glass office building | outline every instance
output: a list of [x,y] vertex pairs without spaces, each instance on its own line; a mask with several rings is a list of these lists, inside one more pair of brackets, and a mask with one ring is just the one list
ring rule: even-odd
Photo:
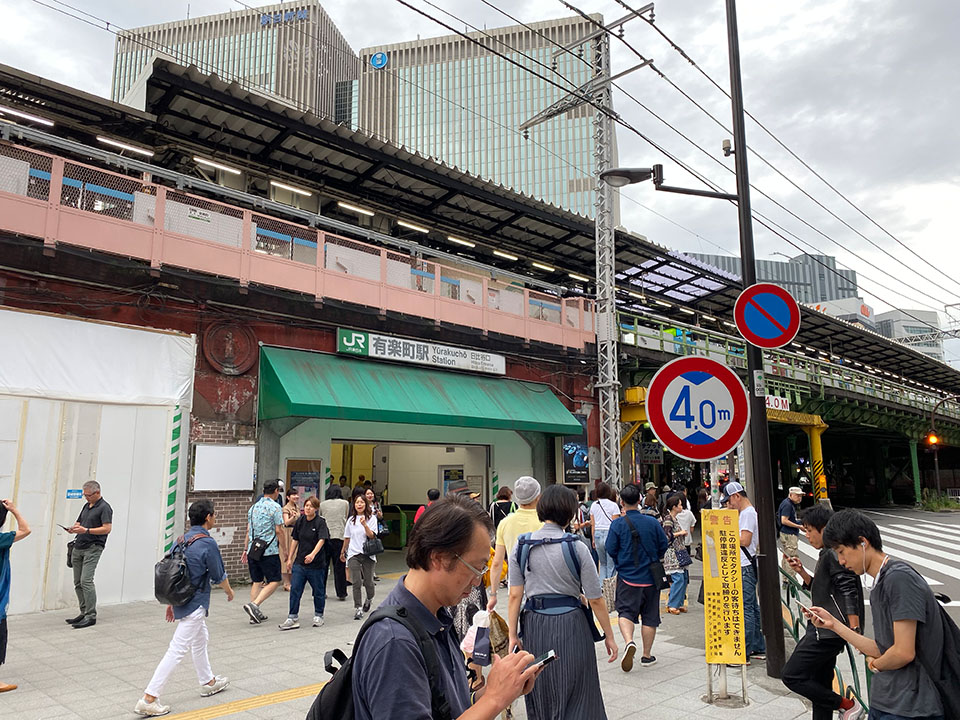
[[[594,169],[593,108],[587,104],[530,129],[528,140],[518,130],[520,125],[567,93],[531,73],[548,76],[570,90],[591,79],[593,43],[583,45],[583,55],[563,53],[556,57],[557,74],[550,72],[558,42],[562,46],[594,30],[594,26],[583,18],[568,18],[470,33],[483,47],[455,35],[361,49],[357,110],[345,107],[339,116],[344,121],[351,113],[358,118],[353,126],[457,168],[591,218],[594,214]],[[521,64],[520,68],[497,56],[492,49]]]
[[335,87],[338,82],[356,78],[359,70],[357,56],[319,3],[315,1],[289,2],[137,28],[119,33],[116,40],[112,92],[112,100],[136,105],[135,95],[145,76],[144,71],[158,54],[185,66],[196,65],[203,73],[215,73],[224,80],[236,82],[248,89],[274,98],[302,110],[329,117],[334,115]]

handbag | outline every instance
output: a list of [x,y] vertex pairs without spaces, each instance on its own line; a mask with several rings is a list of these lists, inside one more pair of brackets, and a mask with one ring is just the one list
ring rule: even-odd
[[693,561],[689,552],[686,548],[676,550],[677,560],[679,567],[683,568],[691,565]]
[[613,612],[615,608],[616,588],[617,578],[615,577],[604,578],[602,582],[602,596],[605,602],[608,613]]
[[66,563],[68,568],[73,568],[73,553],[75,545],[75,541],[71,541],[67,543]]
[[376,536],[372,537],[367,537],[364,542],[363,547],[363,554],[370,557],[380,554],[384,552],[384,547],[380,538]]
[[[649,570],[653,579],[653,586],[659,590],[663,590],[669,587],[671,583],[671,579],[664,569],[663,563],[658,558],[649,564]],[[641,544],[639,534],[635,527],[626,514],[624,517],[630,527],[633,538],[633,545],[635,561],[639,567],[639,552],[637,546]]]

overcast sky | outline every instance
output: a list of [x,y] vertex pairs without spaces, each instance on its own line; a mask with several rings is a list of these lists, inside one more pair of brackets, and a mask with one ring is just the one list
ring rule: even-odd
[[[960,4],[952,0],[801,0],[792,2],[740,0],[738,6],[745,106],[798,155],[886,230],[879,229],[791,157],[751,121],[747,127],[747,142],[795,182],[868,238],[869,242],[809,200],[755,156],[750,157],[751,181],[817,229],[806,227],[754,191],[752,205],[801,239],[789,238],[804,251],[836,255],[841,266],[857,270],[863,297],[879,313],[893,306],[944,311],[945,304],[960,303],[960,133],[957,129],[960,104],[956,78],[960,62]],[[7,31],[0,47],[0,62],[100,95],[109,96],[114,35],[29,0],[0,0]],[[738,254],[736,209],[721,201],[656,193],[648,182],[623,191],[622,224],[658,243],[689,252]],[[724,1],[718,0],[661,0],[656,7],[656,24],[722,86],[729,87]],[[330,0],[323,5],[354,48],[448,33],[393,0]],[[730,136],[651,70],[640,70],[622,81],[622,87],[732,170],[733,161],[722,157],[721,141]],[[242,9],[239,0],[172,0],[162,3],[122,0],[67,0],[68,4],[121,28],[177,20],[192,16]],[[729,127],[730,103],[652,29],[639,19],[627,25],[627,39],[681,88]],[[733,193],[733,176],[621,93],[614,104],[626,121]],[[636,136],[621,128],[617,133],[621,165],[647,166],[662,161],[668,184],[701,187],[695,179]],[[492,27],[513,23],[478,0],[431,0],[471,25]],[[557,0],[491,0],[526,22],[571,15]],[[755,227],[758,258],[773,258],[802,251],[761,227]],[[579,8],[613,20],[625,13],[613,0],[576,0]],[[637,62],[622,44],[613,43],[615,72]],[[951,359],[960,359],[960,347],[951,342]],[[54,0],[41,2],[78,15]],[[419,0],[410,0],[432,14],[440,14]]]

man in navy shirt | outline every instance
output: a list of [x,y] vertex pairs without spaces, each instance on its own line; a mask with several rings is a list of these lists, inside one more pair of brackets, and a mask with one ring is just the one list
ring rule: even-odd
[[[17,522],[17,531],[0,532],[0,665],[4,664],[6,656],[7,640],[7,622],[6,615],[9,602],[11,574],[9,555],[9,550],[13,543],[22,539],[29,535],[31,531],[25,520],[11,501],[4,498],[0,504],[0,529],[4,525],[8,512],[13,515]],[[0,693],[14,690],[18,687],[12,684],[0,683]]]
[[157,668],[142,698],[138,700],[134,710],[138,715],[151,717],[169,714],[170,708],[159,703],[158,697],[174,669],[187,653],[191,652],[200,685],[200,695],[205,696],[215,695],[227,687],[229,680],[223,676],[215,676],[211,670],[207,652],[208,632],[205,620],[210,606],[210,587],[213,583],[224,589],[228,602],[233,600],[234,594],[227,577],[218,545],[208,532],[216,523],[213,501],[204,499],[194,502],[187,511],[191,526],[181,540],[185,543],[197,537],[183,552],[192,585],[197,589],[192,599],[180,607],[167,606],[167,622],[179,621],[166,653]]
[[[619,627],[626,645],[621,665],[625,672],[631,671],[637,647],[633,639],[636,624],[641,624],[642,651],[641,666],[646,667],[655,663],[656,659],[651,653],[657,629],[660,623],[660,591],[655,587],[649,566],[652,562],[662,559],[668,547],[666,535],[660,523],[653,517],[638,510],[640,491],[635,484],[624,486],[620,494],[625,514],[613,520],[606,541],[606,553],[614,559],[617,572],[616,605]],[[635,542],[634,530],[639,538]]]
[[[479,583],[487,570],[492,528],[490,517],[480,505],[461,493],[434,502],[430,510],[415,525],[409,539],[406,560],[409,570],[385,599],[383,605],[401,606],[432,638],[439,661],[442,688],[453,718],[469,717],[473,720],[493,720],[517,698],[530,691],[540,670],[527,668],[535,658],[524,651],[493,659],[493,665],[484,687],[471,696],[465,671],[464,658],[452,626],[452,617],[444,608],[457,605]],[[357,720],[400,718],[407,720],[432,720],[431,691],[421,648],[406,627],[391,619],[384,619],[370,625],[354,653],[353,674],[354,713]]]
[[798,521],[796,509],[803,497],[802,488],[794,486],[789,488],[787,497],[780,503],[777,515],[779,528],[779,547],[783,555],[781,566],[791,577],[796,578],[796,572],[788,561],[798,556],[798,550],[799,532],[803,527]]

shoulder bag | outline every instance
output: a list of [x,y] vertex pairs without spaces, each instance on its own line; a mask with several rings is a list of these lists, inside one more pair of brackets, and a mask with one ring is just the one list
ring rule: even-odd
[[[269,541],[265,539],[254,536],[253,540],[247,554],[249,560],[253,560],[254,562],[258,562],[262,560],[266,550],[276,537],[275,529],[274,531],[274,535]],[[251,526],[252,524],[252,516],[251,518]]]
[[[660,559],[654,559],[648,567],[653,579],[653,584],[659,591],[668,588],[671,583],[669,575],[665,572],[663,564]],[[640,536],[632,522],[625,513],[623,516],[630,528],[633,539],[633,546],[635,562],[639,568],[639,553],[638,546],[642,546]],[[649,552],[647,556],[653,556]]]

